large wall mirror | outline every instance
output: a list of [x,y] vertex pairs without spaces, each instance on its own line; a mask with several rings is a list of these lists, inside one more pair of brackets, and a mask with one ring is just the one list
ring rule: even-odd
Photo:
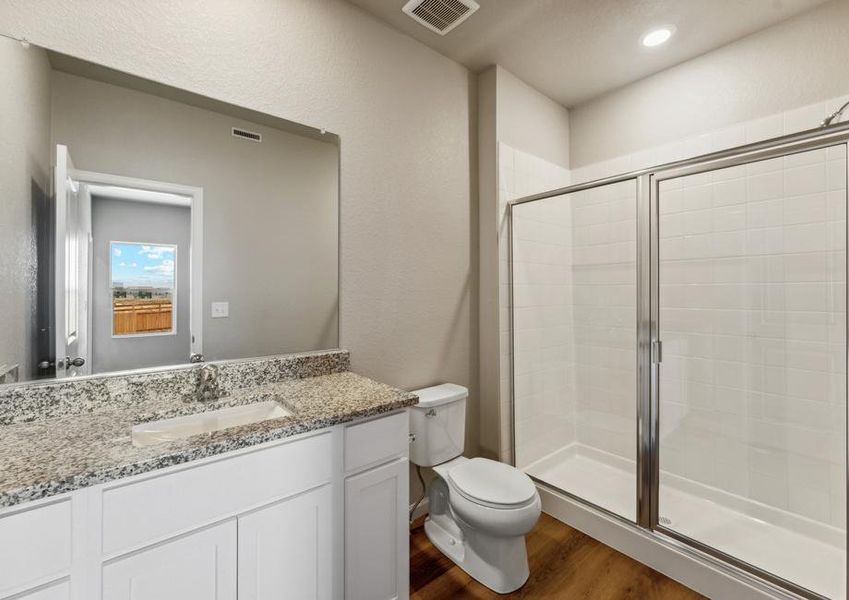
[[230,359],[338,347],[338,197],[339,139],[335,135],[138,78],[0,36],[0,198],[0,383],[81,376],[210,360]]

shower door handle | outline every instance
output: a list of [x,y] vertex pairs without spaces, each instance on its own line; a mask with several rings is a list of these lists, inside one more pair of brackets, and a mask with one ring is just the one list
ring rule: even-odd
[[654,364],[660,364],[662,361],[662,341],[658,340],[653,342],[651,348],[652,362]]

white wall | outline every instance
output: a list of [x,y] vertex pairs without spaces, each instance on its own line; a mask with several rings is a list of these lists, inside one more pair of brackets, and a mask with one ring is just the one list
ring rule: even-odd
[[571,127],[571,167],[576,168],[693,136],[849,93],[849,71],[846,67],[849,44],[846,28],[849,21],[849,1],[834,0],[815,9],[677,66],[570,109]]
[[0,238],[3,242],[3,250],[0,254],[0,364],[18,365],[21,379],[31,379],[35,325],[37,263],[33,211],[39,195],[46,195],[50,193],[49,136],[50,69],[45,52],[39,51],[29,52],[15,42],[0,39],[0,69],[5,81],[16,83],[0,86],[0,194],[3,203],[0,212]]
[[564,107],[530,86],[502,67],[495,66],[497,77],[498,141],[509,146],[564,168],[568,168],[570,164],[570,113]]
[[474,123],[470,76],[465,68],[386,26],[344,1],[262,0],[246,3],[216,0],[201,3],[154,0],[142,3],[126,0],[104,3],[11,0],[0,5],[1,30],[63,52],[171,85],[334,132],[341,137],[341,344],[352,351],[353,370],[408,389],[447,380],[476,387],[471,375],[477,367],[472,321],[476,319],[476,267],[472,245],[475,213],[470,175],[470,123]]

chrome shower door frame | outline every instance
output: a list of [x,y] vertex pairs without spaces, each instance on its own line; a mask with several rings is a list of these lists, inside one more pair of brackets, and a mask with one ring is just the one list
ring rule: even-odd
[[[657,169],[650,174],[649,190],[651,250],[650,283],[650,336],[652,349],[661,348],[660,325],[659,279],[660,259],[659,246],[660,184],[665,181],[792,155],[842,145],[849,156],[849,132],[842,130],[837,132],[825,131],[818,135],[806,136],[799,140],[784,141],[780,137],[773,145],[748,151],[741,147],[741,152],[735,155],[704,159]],[[660,524],[658,512],[660,485],[660,441],[659,437],[660,397],[659,383],[663,359],[651,351],[650,356],[651,364],[650,433],[652,441],[649,460],[651,472],[650,529],[777,586],[801,597],[826,600],[825,597],[774,574]],[[844,397],[849,398],[848,368],[844,373]],[[849,334],[844,338],[844,356],[849,356]],[[844,425],[844,431],[849,432],[849,420]],[[849,158],[847,158],[846,174],[849,174]],[[847,235],[845,253],[849,247],[849,237]],[[844,286],[849,282],[844,272]]]
[[[842,145],[847,148],[847,174],[849,174],[849,122],[815,129],[636,171],[528,196],[508,202],[508,301],[510,357],[511,451],[514,467],[516,462],[515,394],[514,267],[514,210],[523,204],[632,180],[636,186],[636,221],[637,295],[635,324],[637,337],[636,417],[637,437],[636,472],[636,522],[588,501],[571,492],[534,477],[535,482],[601,515],[613,518],[622,525],[649,536],[659,543],[689,555],[716,569],[777,597],[824,599],[812,591],[661,525],[658,513],[659,485],[659,380],[662,361],[659,332],[659,183],[665,180],[823,148]],[[846,336],[847,374],[849,374],[849,331]],[[849,400],[849,381],[843,382]],[[845,448],[849,465],[849,442]],[[844,426],[849,433],[849,415]],[[847,251],[849,255],[849,232],[847,232]],[[849,483],[849,466],[845,480]]]
[[[636,256],[637,280],[637,332],[639,348],[649,343],[647,337],[643,341],[640,336],[648,335],[649,315],[648,304],[641,301],[645,296],[643,286],[648,284],[648,267],[649,263],[648,246],[641,243],[641,231],[645,229],[645,240],[648,241],[648,177],[633,173],[629,173],[575,185],[518,199],[508,203],[508,280],[510,367],[511,449],[512,465],[516,466],[516,445],[515,368],[515,329],[515,307],[513,271],[514,261],[514,209],[520,205],[631,181],[635,184],[635,205],[637,225]],[[648,380],[644,381],[643,361],[638,348],[637,357],[637,383],[636,410],[637,426],[636,472],[645,474],[645,479],[638,474],[636,496],[637,520],[632,520],[570,492],[530,475],[535,482],[545,485],[570,498],[599,512],[631,526],[641,525],[642,506],[647,511],[650,505],[649,490],[651,468],[640,449],[648,442],[641,438],[641,432],[649,428],[650,424],[642,419],[643,409],[641,402],[650,398]],[[644,388],[646,392],[645,397],[640,393]]]

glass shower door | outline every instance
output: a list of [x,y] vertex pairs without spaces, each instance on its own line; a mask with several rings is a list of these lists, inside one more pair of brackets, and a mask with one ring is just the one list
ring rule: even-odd
[[653,182],[652,200],[657,296],[654,318],[659,347],[656,399],[658,445],[656,450],[657,500],[653,516],[654,528],[808,596],[846,598],[846,364],[846,250],[847,160],[845,144],[760,154],[759,160],[741,159],[657,173]]
[[511,254],[515,464],[533,477],[568,494],[633,522],[636,517],[636,475],[637,385],[636,380],[637,180],[632,178],[575,190],[571,192],[512,206]]

